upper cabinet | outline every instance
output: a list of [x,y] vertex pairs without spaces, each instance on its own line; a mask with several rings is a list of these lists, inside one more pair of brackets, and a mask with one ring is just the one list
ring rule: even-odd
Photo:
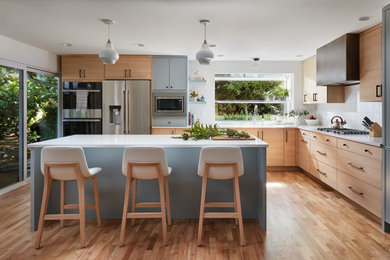
[[380,24],[361,33],[360,36],[360,101],[365,102],[381,102],[382,100],[382,32],[382,25]]
[[344,87],[334,86],[330,87],[322,86],[317,86],[316,73],[317,75],[316,64],[316,57],[315,55],[307,59],[302,62],[302,70],[303,92],[302,90],[303,98],[303,103],[306,104],[334,103],[343,103],[345,100],[345,96]]
[[62,55],[62,81],[102,81],[104,78],[104,66],[102,62],[97,55]]
[[139,55],[120,55],[119,60],[114,64],[104,64],[104,78],[107,79],[152,79],[152,56],[148,55],[149,56]]
[[183,56],[153,56],[153,89],[158,90],[187,90],[188,74],[188,61],[187,57]]

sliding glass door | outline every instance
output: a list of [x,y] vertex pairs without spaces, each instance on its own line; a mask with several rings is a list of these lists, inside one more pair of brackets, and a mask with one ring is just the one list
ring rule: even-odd
[[20,100],[22,99],[21,91],[19,90],[23,89],[23,71],[13,68],[2,66],[0,66],[0,189],[23,180],[23,165],[19,159],[22,157],[22,136],[19,131],[20,121],[23,117],[21,112],[22,108]]
[[[58,128],[58,97],[59,79],[58,77],[35,73],[36,72],[27,72],[27,127],[27,143],[32,143],[57,138]],[[28,148],[27,155],[27,177],[30,177],[30,152]]]

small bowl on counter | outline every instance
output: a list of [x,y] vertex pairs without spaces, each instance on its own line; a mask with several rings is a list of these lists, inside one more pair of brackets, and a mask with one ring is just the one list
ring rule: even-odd
[[305,119],[306,124],[310,126],[317,126],[319,122],[319,120],[317,119]]

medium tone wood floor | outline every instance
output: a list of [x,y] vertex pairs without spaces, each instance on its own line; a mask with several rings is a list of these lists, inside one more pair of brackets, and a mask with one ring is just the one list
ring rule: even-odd
[[43,235],[42,249],[34,250],[36,232],[30,233],[29,203],[30,205],[29,184],[0,197],[0,259],[390,259],[390,235],[382,233],[379,223],[373,221],[362,214],[351,204],[334,192],[327,190],[300,172],[274,172],[268,174],[268,232],[263,232],[254,220],[244,220],[244,226],[247,243],[245,247],[240,247],[238,229],[233,220],[206,220],[204,226],[204,246],[196,247],[198,220],[174,220],[173,225],[168,227],[168,247],[162,247],[161,224],[160,220],[137,220],[135,227],[127,226],[125,243],[125,247],[119,247],[120,220],[104,220],[101,228],[96,227],[96,221],[88,220],[86,230],[87,248],[80,249],[78,221],[69,221],[62,230],[58,221],[47,221]]

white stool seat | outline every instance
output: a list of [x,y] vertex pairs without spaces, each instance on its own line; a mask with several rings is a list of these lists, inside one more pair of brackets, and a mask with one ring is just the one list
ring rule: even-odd
[[88,168],[88,170],[90,174],[90,175],[94,175],[102,171],[102,168],[98,167],[94,167],[92,168]]

